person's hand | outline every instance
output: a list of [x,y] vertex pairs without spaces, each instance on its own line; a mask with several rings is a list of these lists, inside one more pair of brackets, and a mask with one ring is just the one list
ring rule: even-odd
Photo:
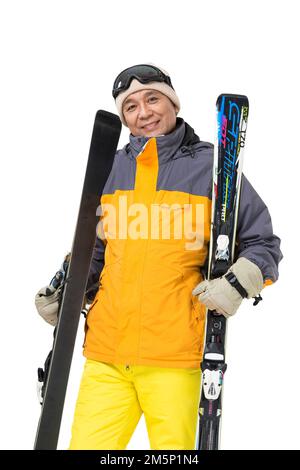
[[52,279],[49,285],[44,287],[39,290],[35,296],[35,305],[39,314],[45,321],[53,326],[56,326],[58,319],[58,313],[61,300],[62,296],[62,289],[65,279],[68,267],[70,260],[70,252],[65,257],[62,265],[59,271],[57,271],[55,275]]
[[[242,256],[231,267],[224,276],[211,280],[205,280],[197,285],[192,292],[193,295],[197,295],[200,302],[206,305],[209,310],[214,310],[218,313],[222,314],[227,318],[235,314],[241,303],[244,297],[250,298],[258,295],[261,291],[263,287],[263,277],[261,272],[257,265]],[[229,275],[227,280],[226,275]]]
[[56,289],[51,285],[44,287],[39,290],[35,297],[35,305],[39,314],[45,321],[53,326],[56,326],[58,318],[58,313],[61,291],[61,287]]

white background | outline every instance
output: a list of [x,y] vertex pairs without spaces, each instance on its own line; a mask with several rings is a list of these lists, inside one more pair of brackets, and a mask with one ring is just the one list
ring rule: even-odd
[[[182,105],[180,114],[195,130],[202,140],[213,141],[214,135],[216,97],[222,92],[243,93],[249,97],[250,111],[245,158],[245,173],[268,206],[272,216],[274,230],[281,238],[284,257],[280,267],[280,281],[263,292],[264,300],[255,309],[249,300],[229,323],[222,442],[223,449],[300,449],[299,434],[299,286],[297,277],[299,269],[299,72],[299,18],[295,1],[179,1],[85,1],[2,0],[0,10],[1,84],[0,91],[1,201],[1,330],[0,445],[2,449],[32,449],[40,410],[35,391],[37,367],[42,365],[52,342],[52,328],[38,317],[34,305],[34,295],[39,288],[47,284],[71,246],[95,112],[100,108],[116,112],[111,92],[113,80],[120,70],[136,63],[153,62],[169,71]],[[83,363],[81,352],[83,334],[81,322],[70,379],[59,447],[67,449],[74,406]],[[147,432],[142,418],[127,449],[149,449]],[[119,148],[127,142],[129,129],[123,128]]]

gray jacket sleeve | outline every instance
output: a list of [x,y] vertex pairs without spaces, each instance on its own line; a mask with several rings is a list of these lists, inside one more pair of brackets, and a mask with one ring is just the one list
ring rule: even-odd
[[278,236],[274,235],[272,225],[270,214],[266,205],[243,174],[240,198],[240,203],[237,230],[237,240],[236,258],[245,257],[257,265],[261,271],[265,282],[267,280],[274,282],[278,279],[278,265],[283,256],[280,249],[281,240]]

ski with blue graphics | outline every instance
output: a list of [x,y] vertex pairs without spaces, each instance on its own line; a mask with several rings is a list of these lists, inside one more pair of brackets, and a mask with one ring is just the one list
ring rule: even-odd
[[[234,255],[236,239],[236,232],[242,172],[243,155],[245,146],[246,132],[248,119],[249,105],[247,97],[243,95],[221,94],[216,102],[217,120],[216,140],[214,151],[211,231],[207,278],[213,279],[224,275],[234,261]],[[206,319],[206,329],[203,359],[201,364],[202,376],[201,395],[199,409],[199,425],[197,437],[197,450],[218,450],[220,442],[220,429],[222,410],[222,401],[223,379],[227,366],[225,361],[226,323],[226,317],[208,309]]]
[[58,315],[58,322],[55,332],[53,348],[47,359],[47,368],[45,376],[45,383],[41,413],[34,446],[34,450],[55,450],[57,446],[62,415],[69,374],[80,316],[96,237],[96,228],[99,221],[97,211],[104,186],[111,170],[121,130],[121,121],[117,115],[104,111],[98,111],[96,114],[80,204],[70,259],[68,263],[61,302]]

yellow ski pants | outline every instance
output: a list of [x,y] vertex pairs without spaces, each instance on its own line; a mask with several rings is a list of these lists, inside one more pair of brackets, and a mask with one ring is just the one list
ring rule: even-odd
[[139,421],[140,417],[144,413],[151,449],[180,449],[191,450],[195,449],[200,395],[201,373],[200,369],[163,368],[159,367],[134,365],[116,365],[87,359],[85,364],[75,411],[69,450],[118,450],[125,449]]

